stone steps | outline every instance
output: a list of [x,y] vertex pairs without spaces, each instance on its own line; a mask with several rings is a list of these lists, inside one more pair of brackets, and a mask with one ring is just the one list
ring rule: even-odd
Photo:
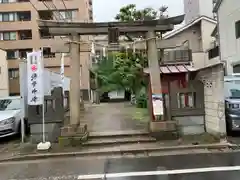
[[156,142],[156,139],[145,135],[146,136],[140,135],[127,136],[125,135],[118,135],[120,136],[116,136],[96,137],[89,137],[88,141],[82,144],[85,146],[112,146],[128,144],[128,145],[132,144],[147,143]]

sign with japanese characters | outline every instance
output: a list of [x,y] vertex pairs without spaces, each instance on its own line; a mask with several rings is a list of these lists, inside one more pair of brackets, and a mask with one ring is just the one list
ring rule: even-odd
[[152,94],[152,99],[153,109],[153,113],[155,116],[158,115],[163,115],[163,95],[161,94]]
[[39,51],[35,52],[27,53],[27,61],[28,87],[28,104],[31,105],[39,105],[43,104],[43,97],[44,93],[43,91],[42,74],[43,70],[42,59],[42,55],[41,51]]

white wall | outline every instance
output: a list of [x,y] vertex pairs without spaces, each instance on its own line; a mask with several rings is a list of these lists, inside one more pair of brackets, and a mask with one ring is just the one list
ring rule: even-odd
[[[200,15],[203,15],[208,17],[213,18],[213,11],[212,13],[213,9],[213,3],[212,1],[214,0],[198,0],[199,1]],[[196,1],[198,1],[196,0],[194,0]]]
[[211,47],[212,49],[211,44],[211,43],[214,39],[215,38],[211,36],[212,33],[217,23],[213,23],[206,20],[202,20],[201,23],[201,31],[202,35],[201,33],[202,43],[202,48],[204,52],[210,49]]
[[198,78],[203,82],[204,86],[204,95],[205,115],[205,124],[206,130],[208,133],[225,135],[226,133],[225,115],[224,102],[224,92],[223,67],[220,65],[215,65],[217,66],[210,67],[200,71],[199,75],[198,73]]
[[209,16],[207,17],[213,18],[213,14],[212,11],[213,7],[212,0],[184,0],[184,7],[185,19],[185,23],[187,24],[193,20],[199,17],[204,15],[205,16]]
[[8,70],[8,66],[6,58],[6,53],[5,51],[0,49],[0,97],[9,96],[9,87]]
[[232,67],[232,63],[240,62],[240,38],[236,40],[235,31],[235,22],[239,20],[240,20],[240,1],[238,0],[223,0],[221,5],[218,11],[219,32],[220,44],[221,60],[226,61],[227,63],[227,71],[228,75],[233,73]]
[[199,17],[200,13],[199,7],[200,3],[199,5],[199,0],[184,0],[184,9],[185,19],[185,23],[187,24],[198,17]]

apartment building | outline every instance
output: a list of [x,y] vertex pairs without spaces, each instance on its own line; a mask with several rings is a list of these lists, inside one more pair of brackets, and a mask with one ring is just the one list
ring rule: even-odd
[[220,48],[220,57],[221,61],[225,62],[226,68],[226,72],[224,72],[228,75],[231,75],[233,73],[240,73],[240,1],[238,0],[217,0],[214,7],[213,12],[217,14],[218,25],[213,33],[213,35],[217,36],[219,42]]
[[185,23],[187,24],[191,22],[197,18],[199,18],[201,16],[206,16],[212,18],[216,17],[212,11],[213,7],[213,4],[215,0],[184,0],[184,7],[185,19]]
[[9,95],[9,85],[8,70],[6,58],[6,52],[4,50],[0,49],[0,97],[5,97]]
[[[67,37],[53,37],[47,32],[39,29],[37,23],[36,19],[69,21],[76,21],[89,22],[93,20],[92,5],[92,0],[27,0],[0,0],[0,47],[6,51],[9,74],[9,86],[10,94],[14,95],[19,94],[19,61],[26,58],[26,53],[41,48],[43,49],[44,63],[46,69],[47,67],[50,71],[59,72],[60,70],[60,53],[54,53],[50,50],[57,45],[63,44]],[[87,92],[88,90],[89,78],[89,74],[88,70],[85,66],[89,59],[89,53],[81,54],[81,67],[86,71],[82,72],[88,75],[81,76],[85,79],[81,79],[82,85],[81,89]],[[69,54],[65,54],[65,76],[69,76],[70,70],[70,59]]]

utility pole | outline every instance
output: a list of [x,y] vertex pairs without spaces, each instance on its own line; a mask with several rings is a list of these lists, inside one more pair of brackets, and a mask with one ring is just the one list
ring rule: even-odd
[[81,108],[80,102],[81,98],[80,93],[80,46],[78,42],[79,42],[80,38],[78,34],[72,34],[71,37],[70,47],[71,65],[71,70],[70,89],[70,124],[76,124],[80,123],[80,106]]

